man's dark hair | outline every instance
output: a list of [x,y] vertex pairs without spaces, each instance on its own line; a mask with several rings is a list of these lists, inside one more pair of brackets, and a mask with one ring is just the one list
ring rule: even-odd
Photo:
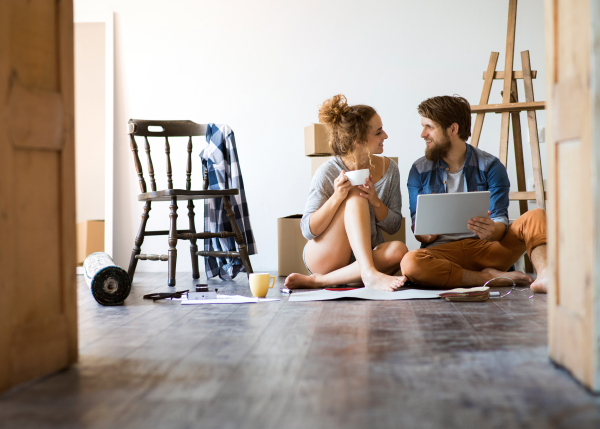
[[464,98],[458,95],[452,96],[437,96],[428,99],[419,104],[418,109],[420,116],[430,119],[437,123],[445,130],[454,123],[457,123],[459,128],[458,135],[465,142],[471,135],[471,111],[469,102]]

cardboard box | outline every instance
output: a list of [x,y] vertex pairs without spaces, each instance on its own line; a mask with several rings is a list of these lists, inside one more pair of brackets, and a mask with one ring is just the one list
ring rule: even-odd
[[324,157],[311,157],[311,178],[313,177],[317,169],[331,158],[331,156],[326,156]]
[[278,232],[278,276],[286,276],[292,273],[298,273],[306,275],[310,275],[304,264],[302,257],[302,252],[307,241],[301,233],[300,224],[302,215],[292,215],[282,218],[278,218],[277,222]]
[[316,123],[308,126],[304,128],[305,144],[305,156],[330,156],[333,154],[329,145],[329,132],[324,124]]
[[403,217],[401,226],[398,232],[392,235],[387,234],[387,233],[382,230],[382,232],[385,242],[396,241],[400,241],[406,244],[406,218]]
[[87,256],[95,252],[103,252],[104,248],[105,220],[90,220],[78,223],[77,224],[77,265],[82,264]]
[[[318,157],[311,157],[311,178],[313,177],[317,169],[331,158],[331,156],[320,156]],[[392,161],[393,159],[396,164],[398,164],[398,158],[396,157],[389,157]]]

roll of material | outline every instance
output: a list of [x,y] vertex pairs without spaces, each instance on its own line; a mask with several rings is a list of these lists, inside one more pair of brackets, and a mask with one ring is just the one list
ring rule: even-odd
[[83,266],[85,279],[96,301],[105,306],[122,305],[130,293],[131,289],[131,281],[127,272],[122,268],[114,264],[113,260],[108,254],[101,252],[96,252],[88,256],[85,260]]

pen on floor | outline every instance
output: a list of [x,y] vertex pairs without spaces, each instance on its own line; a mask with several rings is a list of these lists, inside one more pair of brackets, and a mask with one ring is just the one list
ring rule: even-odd
[[291,292],[293,291],[287,288],[280,288],[280,292],[282,293],[289,294],[293,293]]

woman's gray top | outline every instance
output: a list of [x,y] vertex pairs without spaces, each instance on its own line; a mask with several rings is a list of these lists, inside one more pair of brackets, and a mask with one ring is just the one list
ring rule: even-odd
[[[377,222],[373,209],[369,204],[371,229],[371,243],[373,248],[384,242],[381,230],[391,235],[396,233],[400,228],[402,219],[401,210],[400,176],[398,166],[392,159],[382,178],[375,185],[375,189],[379,198],[388,209],[388,214],[382,221]],[[312,180],[309,195],[304,214],[301,220],[301,230],[304,237],[308,240],[318,237],[312,233],[309,226],[310,215],[318,210],[334,193],[334,181],[340,174],[342,170],[348,171],[339,156],[335,156],[318,168]]]

